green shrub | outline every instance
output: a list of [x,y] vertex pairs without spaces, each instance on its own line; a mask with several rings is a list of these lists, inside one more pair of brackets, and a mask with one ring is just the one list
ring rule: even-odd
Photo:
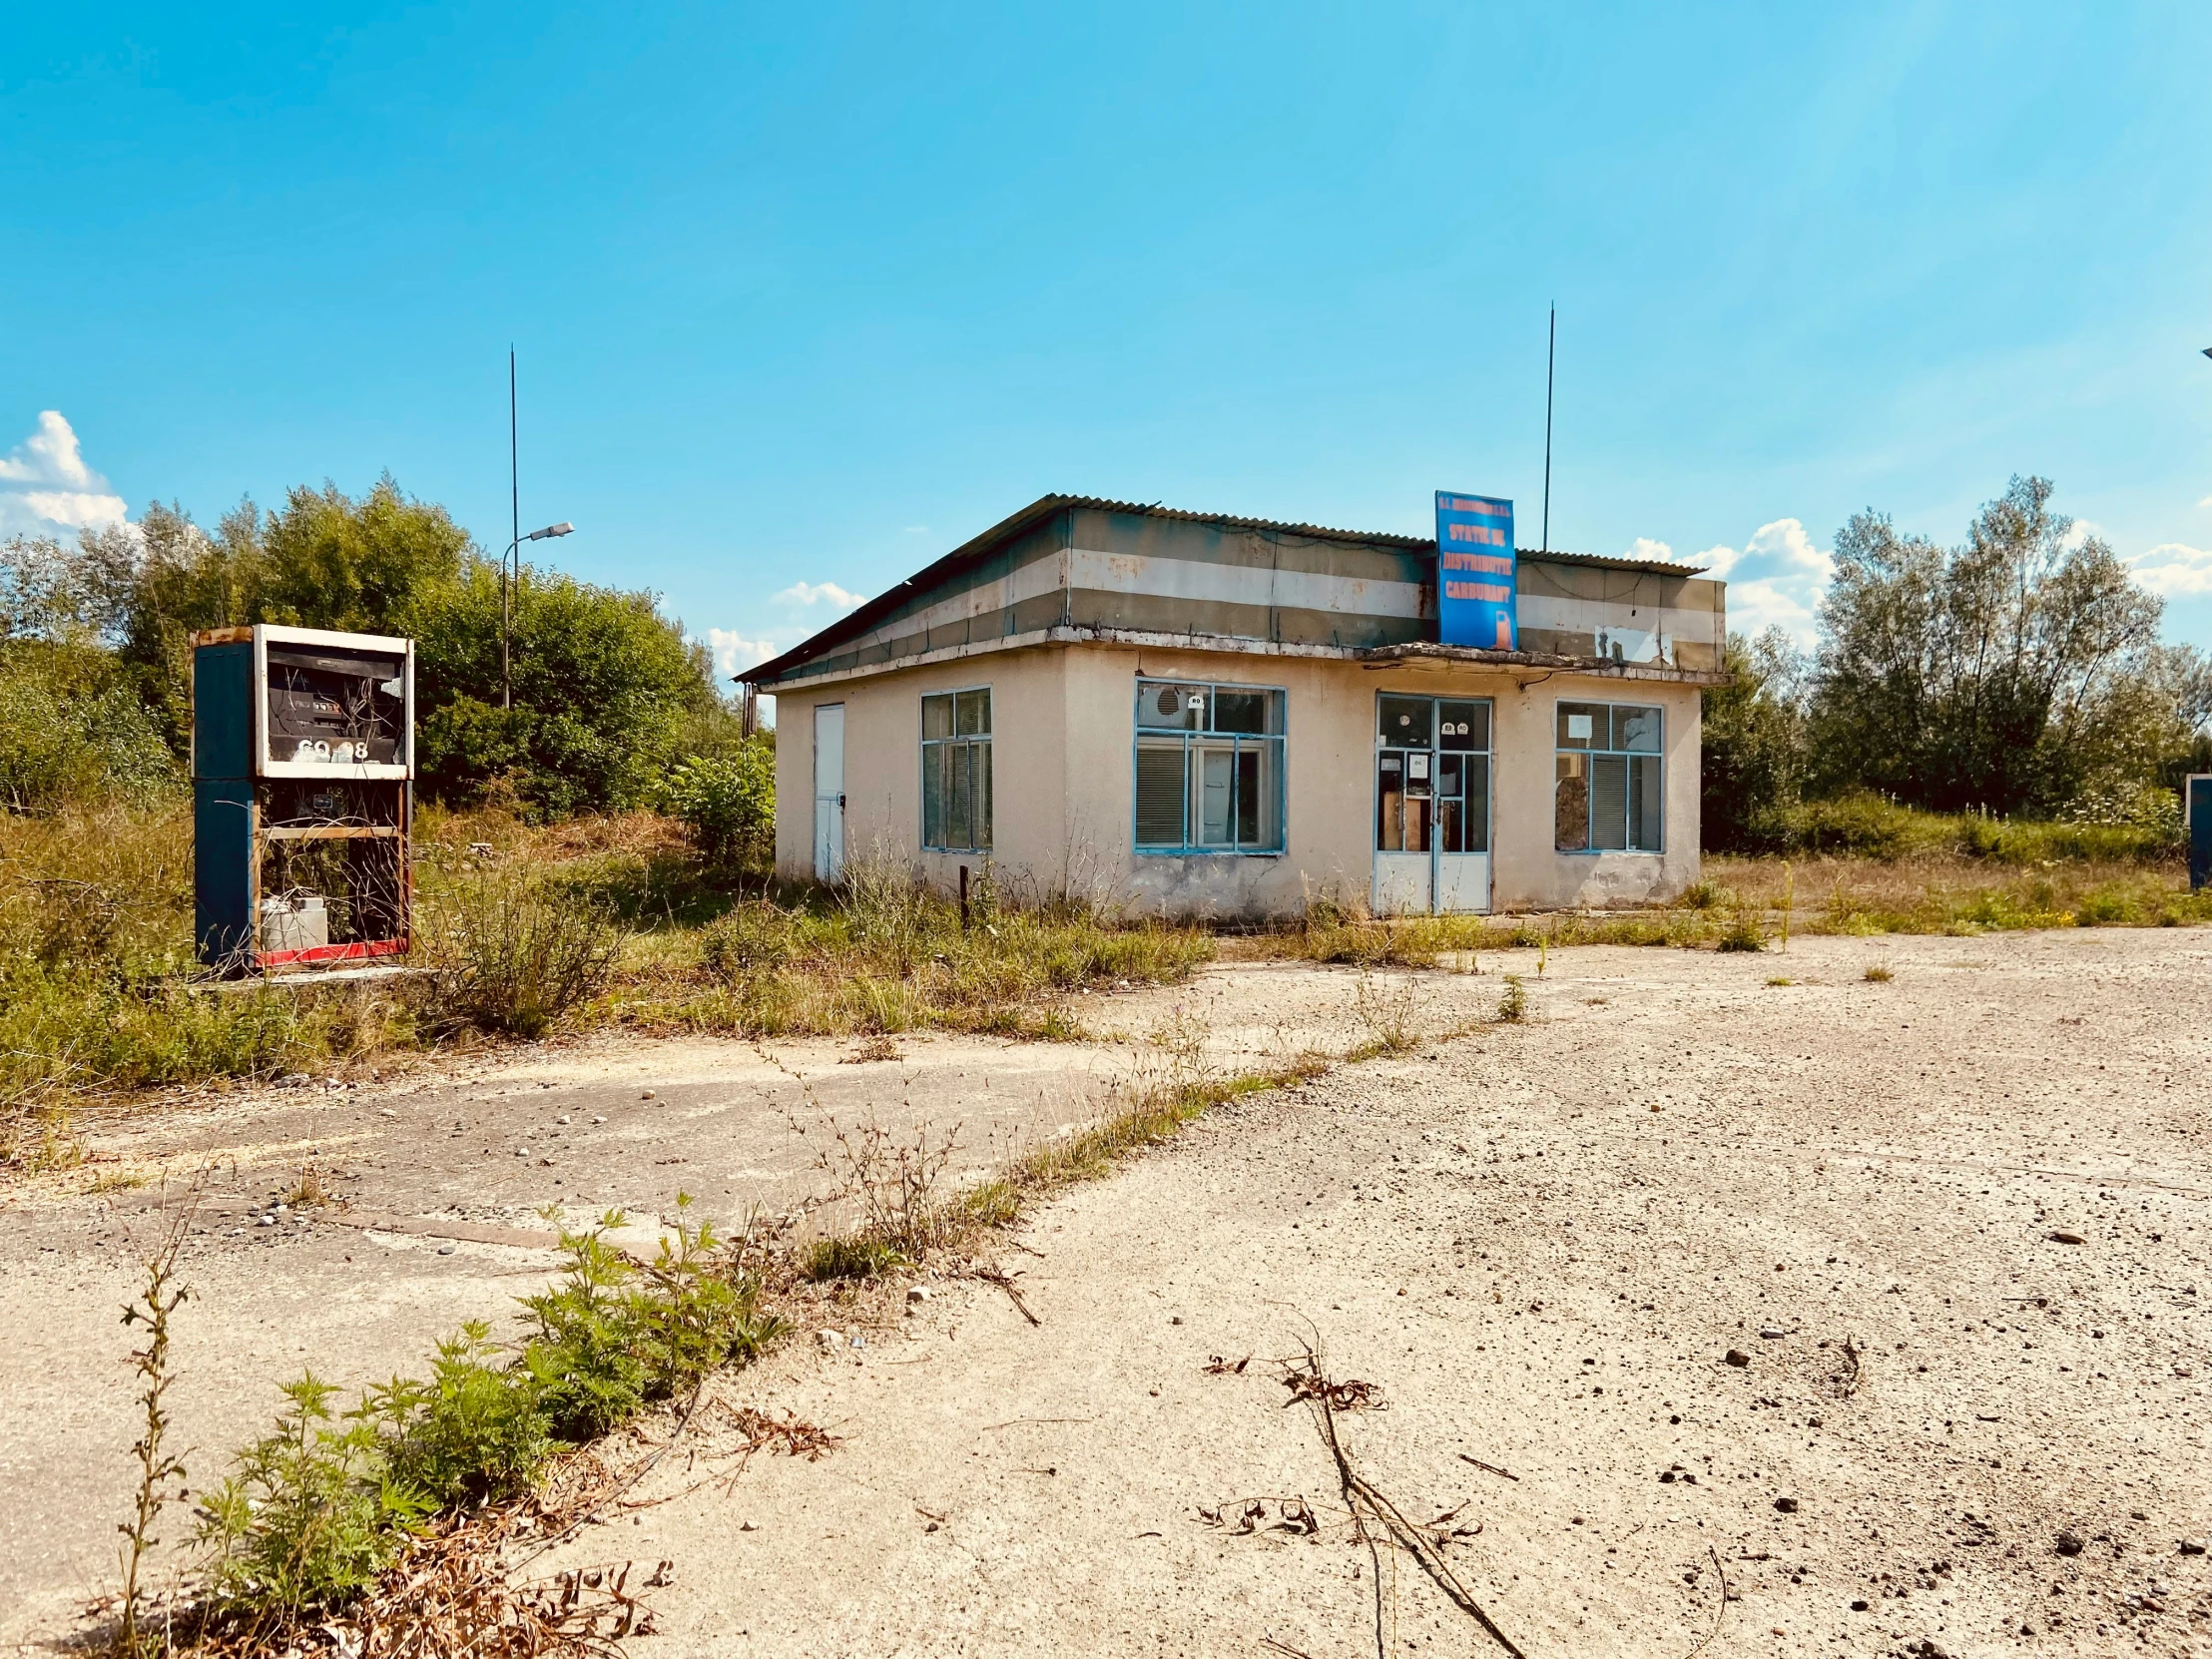
[[1716,943],[1716,949],[1725,952],[1748,952],[1763,951],[1766,947],[1768,936],[1764,920],[1757,911],[1749,907],[1739,907],[1732,914]]
[[294,1613],[340,1603],[370,1586],[392,1559],[407,1529],[430,1511],[421,1496],[387,1477],[385,1457],[373,1423],[358,1414],[340,1428],[329,1405],[337,1389],[310,1373],[281,1388],[291,1405],[279,1415],[274,1430],[238,1453],[233,1471],[215,1492],[203,1494],[202,1542],[213,1545],[212,1582],[218,1600]]
[[429,1381],[396,1378],[365,1395],[364,1408],[380,1426],[390,1479],[429,1505],[442,1508],[510,1495],[526,1486],[550,1448],[549,1431],[532,1378],[497,1363],[487,1324],[478,1320],[438,1343]]
[[702,856],[711,863],[732,864],[760,851],[773,832],[775,798],[775,754],[771,745],[757,739],[744,745],[735,755],[698,757],[680,764],[663,783],[666,808],[686,826]]
[[811,1246],[802,1267],[805,1277],[816,1282],[865,1279],[910,1267],[909,1260],[884,1239],[862,1235],[844,1235],[820,1240]]
[[652,1261],[640,1266],[604,1237],[626,1219],[615,1211],[581,1232],[562,1231],[563,1277],[547,1292],[520,1299],[532,1327],[521,1354],[501,1360],[483,1323],[472,1323],[439,1344],[429,1380],[399,1379],[367,1390],[341,1423],[332,1409],[335,1387],[308,1375],[282,1388],[289,1402],[271,1432],[240,1451],[224,1484],[205,1497],[201,1541],[212,1546],[212,1582],[216,1604],[249,1620],[268,1613],[293,1615],[337,1606],[364,1591],[396,1559],[410,1532],[440,1511],[517,1494],[529,1485],[557,1439],[583,1440],[618,1426],[646,1402],[668,1397],[730,1360],[753,1358],[779,1327],[756,1312],[757,1284],[739,1275],[708,1224],[689,1219],[690,1197],[679,1194],[676,1222]]
[[797,918],[768,901],[741,903],[704,929],[700,940],[701,962],[712,977],[724,984],[744,984],[778,972],[793,958]]
[[1526,1009],[1526,994],[1523,979],[1519,975],[1507,974],[1504,980],[1505,989],[1501,997],[1497,1012],[1497,1019],[1507,1022],[1519,1022],[1525,1019]]
[[0,647],[0,811],[48,813],[68,804],[119,800],[144,803],[179,787],[182,778],[163,735],[133,690],[118,675],[112,658],[88,649],[17,640]]
[[604,899],[562,880],[533,871],[479,871],[458,879],[442,894],[442,910],[428,931],[452,1010],[484,1027],[526,1037],[539,1035],[560,1016],[604,987],[620,957],[626,934]]

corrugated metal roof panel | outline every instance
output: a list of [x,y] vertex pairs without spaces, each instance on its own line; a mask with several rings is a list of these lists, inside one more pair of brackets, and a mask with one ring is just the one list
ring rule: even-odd
[[[1364,532],[1227,514],[1202,512],[1088,496],[1052,494],[1041,497],[824,629],[795,648],[738,676],[739,681],[765,685],[784,671],[867,631],[919,589],[924,591],[943,583],[1043,517],[1069,508],[1148,516],[1279,534],[1418,551],[1433,551],[1435,540],[1381,532]],[[1703,574],[1705,567],[1584,554],[1516,549],[1516,558],[1665,575],[1692,576]]]

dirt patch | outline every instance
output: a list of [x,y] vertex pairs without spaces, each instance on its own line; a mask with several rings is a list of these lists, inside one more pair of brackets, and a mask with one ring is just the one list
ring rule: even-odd
[[[2203,1107],[2212,947],[2189,931],[1797,941],[1787,957],[1594,948],[1516,957],[1529,1015],[1221,1108],[1169,1147],[1038,1209],[1000,1261],[1033,1326],[1000,1284],[939,1280],[914,1310],[885,1290],[823,1306],[818,1330],[715,1388],[643,1486],[531,1572],[666,1560],[649,1654],[1374,1651],[1474,1653],[1502,1651],[1403,1542],[1372,1542],[1295,1375],[1314,1349],[1346,1455],[1508,1638],[1530,1654],[1803,1652],[2193,1651],[2212,1617],[2205,1557],[2177,1553],[2212,1511],[2205,1433],[2212,1134]],[[527,1229],[554,1176],[591,1168],[594,1202],[664,1203],[672,1167],[723,1202],[783,1202],[806,1171],[768,1065],[738,1045],[635,1046],[554,1056],[387,1099],[259,1097],[193,1117],[117,1124],[102,1148],[142,1161],[237,1148],[241,1199],[290,1180],[303,1147],[337,1147],[359,1209]],[[92,1198],[16,1193],[0,1261],[0,1324],[29,1336],[0,1355],[0,1477],[13,1494],[0,1594],[11,1638],[57,1628],[75,1592],[102,1587],[127,1478],[123,1235],[145,1191]],[[415,1361],[428,1335],[532,1285],[549,1261],[519,1246],[320,1227],[242,1229],[237,1217],[199,1243],[209,1300],[178,1399],[203,1463],[265,1420],[274,1380],[310,1358],[350,1382]],[[1497,973],[1370,979],[1312,968],[1225,966],[1178,999],[1101,999],[1100,1028],[1206,1023],[1219,1059],[1358,1042],[1380,1022],[1478,1022],[1499,1000]],[[1104,1103],[1025,1068],[1079,1059],[1101,1090],[1142,1046],[960,1046],[939,1038],[896,1065],[787,1049],[837,1108],[1019,1100],[1004,1133],[1045,1134]],[[551,1166],[518,1164],[492,1126],[537,1145],[564,1112],[579,1133]],[[805,1424],[830,1441],[812,1459],[765,1437],[764,1424]]]
[[629,1509],[566,1548],[563,1565],[630,1554],[676,1562],[656,1601],[660,1654],[1124,1652],[1349,1654],[1402,1654],[1503,1652],[1407,1549],[1362,1539],[1329,1448],[1287,1382],[1312,1344],[1328,1377],[1376,1390],[1335,1422],[1360,1475],[1429,1538],[1469,1597],[1528,1654],[1919,1653],[2201,1651],[2212,1607],[2206,1557],[2178,1552],[2206,1529],[2207,1131],[2201,1101],[2212,956],[2191,934],[2046,934],[1977,941],[1809,941],[1778,960],[1599,951],[1555,955],[1527,1022],[1225,1106],[1164,1152],[1043,1208],[1006,1257],[1037,1327],[991,1286],[940,1285],[912,1318],[866,1312],[721,1386],[736,1405],[824,1424],[844,1442],[820,1462],[754,1456],[734,1483],[718,1476],[744,1448],[702,1439]]

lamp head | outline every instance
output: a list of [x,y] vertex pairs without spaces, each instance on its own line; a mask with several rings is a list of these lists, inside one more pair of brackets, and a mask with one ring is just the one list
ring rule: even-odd
[[530,532],[522,539],[532,541],[543,539],[563,537],[573,533],[574,527],[571,522],[564,521]]

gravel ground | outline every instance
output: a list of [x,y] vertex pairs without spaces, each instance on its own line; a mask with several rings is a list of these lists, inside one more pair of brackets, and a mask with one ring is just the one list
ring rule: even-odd
[[[1403,1555],[1359,1541],[1311,1410],[1291,1403],[1285,1370],[1313,1343],[1330,1378],[1375,1383],[1382,1405],[1337,1417],[1353,1464],[1416,1522],[1446,1515],[1444,1558],[1502,1631],[1527,1654],[2212,1652],[2212,1571],[2180,1546],[2212,1531],[2205,1328],[2212,939],[2195,932],[2072,931],[1965,939],[1799,939],[1784,957],[1587,948],[1389,983],[1302,967],[1225,967],[1180,997],[1116,999],[1102,1026],[1207,1021],[1216,1063],[1359,1040],[1382,1022],[1470,1032],[1219,1110],[1169,1147],[1037,1210],[1004,1253],[1035,1326],[994,1286],[940,1281],[906,1318],[893,1292],[819,1311],[821,1330],[716,1388],[628,1507],[534,1565],[672,1561],[640,1654],[1366,1653],[1436,1654],[1502,1652]],[[191,1326],[179,1407],[200,1447],[234,1444],[302,1358],[349,1381],[386,1373],[463,1314],[492,1311],[546,1271],[542,1249],[466,1231],[523,1230],[557,1175],[606,1200],[652,1205],[676,1158],[730,1205],[804,1185],[773,1066],[735,1045],[638,1046],[542,1056],[313,1103],[271,1094],[116,1121],[94,1137],[120,1164],[167,1168],[228,1148],[231,1204],[255,1198],[311,1146],[342,1152],[355,1211],[416,1229],[213,1229],[189,1266],[213,1294]],[[16,1190],[0,1233],[0,1633],[29,1647],[53,1639],[108,1557],[130,1432],[115,1316],[145,1195]],[[982,1114],[998,1147],[1091,1108],[1132,1062],[1099,1049],[915,1044],[906,1071],[791,1049],[835,1109]],[[733,1407],[795,1413],[842,1436],[820,1461],[743,1450]],[[1503,964],[1527,979],[1528,1022],[1492,1024]],[[508,1143],[548,1144],[560,1116],[574,1119],[554,1164],[516,1159]]]
[[[2193,1544],[2212,1522],[2212,1458],[2205,1449],[2208,1036],[2212,954],[2194,933],[2075,932],[1970,939],[1799,940],[1785,958],[1616,950],[1562,951],[1530,986],[1530,1017],[1220,1110],[1169,1148],[1039,1211],[1005,1255],[1038,1327],[992,1286],[941,1283],[910,1318],[879,1302],[823,1310],[820,1337],[722,1384],[627,1508],[537,1565],[671,1561],[650,1654],[1372,1653],[1403,1654],[1503,1652],[1402,1554],[1382,1553],[1381,1591],[1310,1410],[1290,1405],[1284,1366],[1315,1342],[1331,1378],[1376,1383],[1385,1406],[1337,1417],[1354,1465],[1416,1522],[1447,1515],[1445,1558],[1506,1636],[1529,1654],[2212,1653],[2212,1574]],[[820,1461],[753,1453],[724,1405],[795,1414],[844,1436]],[[1459,982],[1469,1002],[1497,995],[1489,976]]]

